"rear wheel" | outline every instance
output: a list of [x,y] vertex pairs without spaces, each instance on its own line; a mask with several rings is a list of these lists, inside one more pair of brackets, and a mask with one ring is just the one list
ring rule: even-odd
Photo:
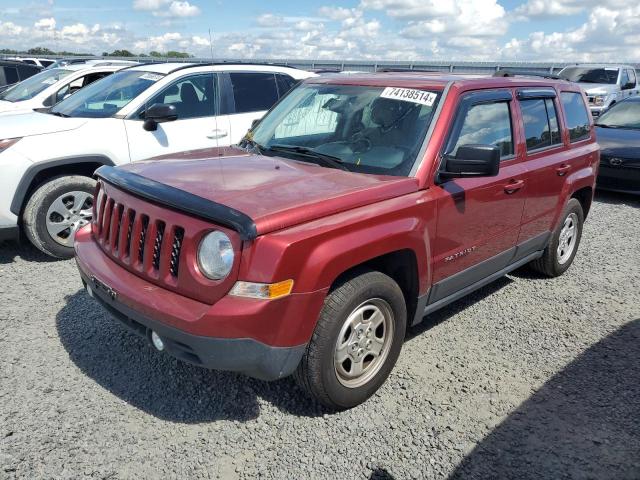
[[560,275],[566,271],[572,263],[577,252],[581,237],[584,219],[584,215],[582,207],[579,201],[572,197],[564,208],[559,224],[553,233],[548,246],[544,251],[543,256],[531,262],[531,268],[550,277],[555,277]]
[[42,185],[32,194],[28,201],[23,214],[23,227],[26,235],[34,246],[46,254],[58,258],[71,258],[73,254],[73,242],[76,231],[91,221],[95,181],[90,178],[82,176],[66,176],[53,179]]
[[401,350],[406,328],[406,305],[402,291],[393,279],[379,272],[366,271],[343,282],[328,295],[311,340],[295,375],[298,384],[310,395],[329,408],[342,409],[353,407],[365,401],[383,384],[395,364]]

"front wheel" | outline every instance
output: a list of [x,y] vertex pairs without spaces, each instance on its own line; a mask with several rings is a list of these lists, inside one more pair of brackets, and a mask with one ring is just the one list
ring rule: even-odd
[[365,401],[383,384],[396,362],[404,340],[406,325],[406,306],[403,294],[396,282],[385,274],[374,271],[366,271],[343,282],[328,295],[312,337],[299,366],[294,375],[299,385],[311,396],[327,407],[338,410],[353,407]]
[[26,205],[23,216],[23,228],[26,235],[34,246],[46,254],[58,258],[70,258],[74,255],[73,246],[74,237],[77,230],[90,222],[92,216],[95,181],[87,177],[74,175],[55,178],[41,185],[31,196]]
[[584,219],[584,215],[582,207],[579,201],[575,198],[571,198],[564,209],[558,225],[552,235],[549,244],[544,251],[542,257],[531,262],[531,268],[550,277],[555,277],[564,273],[572,263],[576,255],[581,238]]

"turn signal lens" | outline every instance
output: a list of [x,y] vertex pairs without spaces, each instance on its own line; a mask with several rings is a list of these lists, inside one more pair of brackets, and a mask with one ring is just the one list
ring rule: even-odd
[[20,138],[1,139],[0,142],[0,153],[7,149],[13,145],[21,139],[23,137],[18,137]]
[[290,279],[280,282],[271,284],[257,283],[238,281],[231,290],[230,294],[235,296],[262,299],[274,299],[289,295],[292,290],[294,281]]

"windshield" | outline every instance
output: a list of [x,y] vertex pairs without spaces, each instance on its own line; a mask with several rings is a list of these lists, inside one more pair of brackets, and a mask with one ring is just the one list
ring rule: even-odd
[[93,83],[71,96],[63,100],[51,109],[51,113],[63,116],[93,118],[106,118],[115,114],[165,75],[135,70],[127,70],[118,72]]
[[640,101],[624,101],[613,106],[597,120],[597,125],[599,126],[615,128],[640,129]]
[[[277,150],[277,155],[283,155],[283,147],[287,148],[286,156],[303,160],[311,153],[328,156],[340,162],[345,169],[356,172],[406,176],[411,170],[423,142],[439,98],[439,93],[405,88],[338,85],[312,85],[301,85],[295,89],[270,111],[248,136],[262,151],[268,154],[270,148]],[[296,158],[296,151],[303,154]],[[302,147],[295,150],[286,147]]]
[[36,96],[50,86],[56,83],[65,77],[72,73],[72,71],[61,69],[52,69],[50,70],[45,70],[19,83],[11,88],[6,90],[0,94],[0,100],[12,102],[16,102],[28,100]]
[[573,67],[569,67],[562,70],[559,74],[560,77],[571,82],[593,83],[600,84],[616,84],[618,79],[619,69],[615,68],[595,68]]

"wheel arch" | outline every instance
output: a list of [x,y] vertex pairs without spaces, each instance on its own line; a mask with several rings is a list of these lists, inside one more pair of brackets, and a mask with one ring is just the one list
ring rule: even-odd
[[574,191],[571,197],[577,199],[580,203],[582,207],[585,221],[592,205],[593,197],[593,188],[590,186],[586,186]]
[[46,181],[63,174],[76,175],[91,177],[96,169],[104,165],[114,166],[115,164],[111,159],[103,155],[88,155],[79,157],[68,157],[55,159],[44,162],[39,162],[34,164],[26,171],[16,189],[10,208],[11,212],[20,217],[28,199],[35,190]]
[[418,259],[415,251],[409,248],[393,251],[374,257],[351,267],[339,274],[330,287],[330,291],[334,290],[339,285],[363,272],[371,270],[381,272],[393,279],[398,285],[403,293],[407,307],[407,320],[410,324],[416,314],[419,292],[419,288],[420,280],[419,276]]

